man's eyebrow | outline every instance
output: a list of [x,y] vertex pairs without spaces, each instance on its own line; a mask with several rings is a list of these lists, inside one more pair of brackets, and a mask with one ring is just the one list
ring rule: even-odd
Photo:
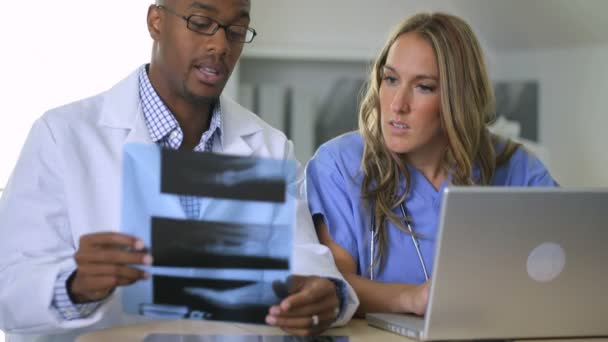
[[250,19],[250,15],[248,10],[244,9],[240,10],[240,18],[243,18]]

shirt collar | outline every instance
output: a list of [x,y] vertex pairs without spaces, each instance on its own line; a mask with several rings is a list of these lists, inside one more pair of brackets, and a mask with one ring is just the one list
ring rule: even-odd
[[[160,97],[152,85],[147,72],[148,64],[141,67],[139,74],[139,92],[145,121],[152,141],[174,149],[178,149],[183,141],[183,133],[175,117]],[[212,111],[210,126],[208,130],[204,132],[199,143],[195,149],[198,151],[212,151],[215,136],[217,136],[220,146],[222,145],[222,112],[219,99]]]

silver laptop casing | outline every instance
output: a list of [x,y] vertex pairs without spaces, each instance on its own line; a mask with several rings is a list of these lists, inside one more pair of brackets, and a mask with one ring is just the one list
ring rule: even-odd
[[[422,340],[497,339],[608,336],[608,189],[524,188],[502,187],[450,187],[444,191],[429,302],[421,333],[414,337],[415,328],[406,322],[417,318],[406,315],[369,314],[368,322],[400,334]],[[564,255],[537,253],[546,245],[559,246]],[[563,270],[559,274],[559,261],[563,257]],[[552,280],[548,280],[552,274],[557,276]]]

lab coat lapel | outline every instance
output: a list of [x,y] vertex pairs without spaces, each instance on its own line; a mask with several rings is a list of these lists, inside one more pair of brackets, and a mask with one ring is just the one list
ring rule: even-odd
[[139,68],[124,80],[116,85],[104,94],[101,114],[99,123],[101,126],[118,129],[125,129],[127,136],[125,143],[152,143],[149,133],[145,124],[139,93]]
[[246,156],[250,156],[261,147],[259,142],[264,139],[255,139],[255,134],[261,134],[263,128],[261,124],[261,120],[244,108],[226,96],[222,96],[221,99],[223,136],[221,149],[221,153],[233,155]]
[[[255,139],[257,134],[261,134],[263,128],[257,117],[250,113],[244,108],[226,96],[222,96],[220,102],[222,113],[222,133],[223,137],[221,146],[214,146],[214,152],[218,152],[224,154],[248,157],[252,155],[261,148],[260,143],[264,139]],[[216,212],[227,204],[233,202],[217,199],[203,198],[201,202],[199,217],[201,219],[210,216],[212,212]]]
[[[148,131],[143,113],[139,92],[139,75],[140,69],[137,70],[104,94],[99,124],[106,128],[119,129],[123,129],[126,135],[124,144],[133,143],[153,144]],[[163,208],[163,213],[169,217],[180,218],[186,217],[184,211],[177,196],[163,196],[159,194],[158,200],[159,206]],[[152,168],[148,168],[148,172],[161,172],[160,170]],[[158,179],[162,177],[152,177]],[[160,183],[158,187],[160,190]]]
[[[145,122],[139,94],[139,76],[140,68],[126,78],[104,94],[104,100],[99,124],[105,127],[125,130],[125,143],[153,143],[151,139]],[[232,155],[245,156],[251,156],[261,148],[264,140],[255,136],[263,131],[262,121],[254,115],[231,99],[225,96],[221,96],[222,120],[222,144],[213,148],[215,152]],[[166,206],[167,212],[173,213],[177,217],[185,217],[185,214],[177,196],[162,196]],[[201,218],[210,202],[204,199],[201,204]],[[159,172],[154,169],[149,172]]]

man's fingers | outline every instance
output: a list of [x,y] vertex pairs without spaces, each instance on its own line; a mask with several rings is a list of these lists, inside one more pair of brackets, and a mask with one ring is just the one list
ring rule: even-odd
[[87,264],[89,265],[84,265],[78,268],[78,274],[84,277],[88,277],[111,276],[123,278],[130,280],[137,280],[146,278],[146,273],[143,271],[135,268],[124,266],[116,265],[94,264]]
[[266,322],[271,325],[276,326],[284,330],[303,330],[299,333],[309,334],[315,331],[322,331],[328,328],[335,320],[335,312],[333,309],[316,314],[317,318],[313,318],[313,315],[300,316],[296,317],[290,317],[282,314],[280,315],[270,315],[266,317]]
[[300,276],[296,275],[292,275],[288,277],[286,282],[288,289],[289,294],[298,293],[305,284],[308,279],[308,277]]
[[284,328],[302,329],[322,327],[326,327],[330,325],[335,321],[336,315],[335,311],[332,309],[316,314],[318,321],[316,325],[314,315],[299,316],[295,317],[284,315],[282,314],[277,316],[273,315],[269,320],[269,325],[270,324]]
[[80,244],[81,248],[97,247],[102,246],[112,246],[122,248],[128,248],[136,250],[143,250],[145,246],[142,241],[132,236],[127,235],[119,233],[111,232],[103,232],[101,233],[95,233],[84,235],[80,238]]
[[115,288],[119,283],[119,278],[115,276],[93,276],[91,277],[83,277],[74,279],[73,286],[77,288],[73,289],[78,293],[84,293],[101,292],[105,291],[108,292]]
[[125,286],[130,285],[134,283],[140,279],[127,278],[121,277],[118,278],[117,286]]
[[123,277],[114,275],[103,275],[99,276],[95,276],[83,277],[77,279],[75,278],[72,284],[77,288],[73,289],[78,293],[88,293],[92,292],[105,291],[109,292],[118,286],[130,285],[142,278]]
[[271,309],[271,313],[275,313],[285,317],[296,317],[311,316],[318,313],[323,312],[330,312],[335,313],[336,309],[340,304],[338,299],[336,295],[333,293],[324,298],[311,303],[307,303],[303,305],[297,306],[292,306],[287,310],[283,310],[282,308],[278,307],[274,310]]
[[127,278],[119,276],[111,275],[93,276],[79,277],[78,274],[72,283],[71,293],[76,296],[77,301],[82,302],[98,301],[105,298],[118,286],[124,286],[132,284],[139,280],[131,277]]
[[330,280],[315,277],[311,277],[301,288],[299,292],[291,295],[281,302],[280,306],[283,310],[288,311],[292,308],[308,305],[308,304],[317,302],[321,299],[331,295],[336,296],[336,291],[335,286]]
[[96,250],[82,251],[78,251],[74,256],[76,261],[79,266],[87,264],[136,264],[151,265],[153,260],[151,256],[142,252],[131,252],[114,249],[94,249]]

